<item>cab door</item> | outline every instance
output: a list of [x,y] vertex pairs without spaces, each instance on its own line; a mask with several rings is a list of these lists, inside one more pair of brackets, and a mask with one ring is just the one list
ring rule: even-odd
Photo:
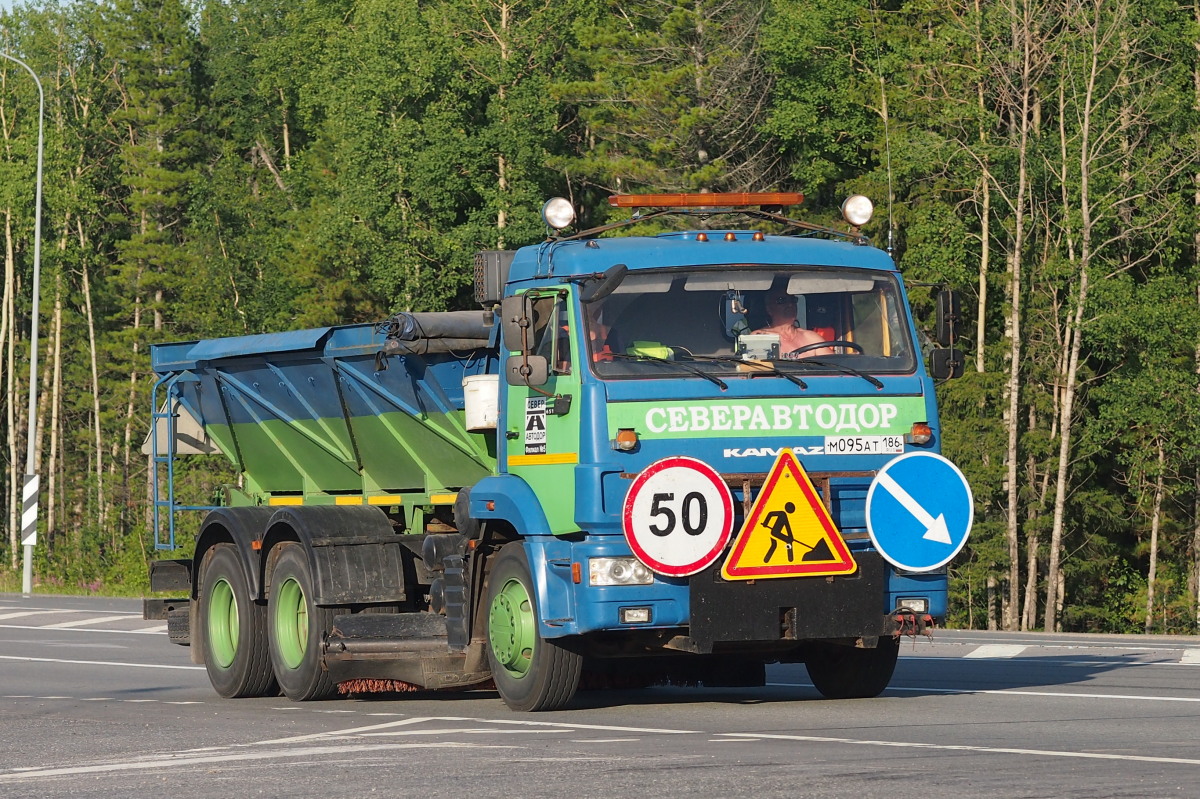
[[[578,326],[568,289],[527,292],[529,325],[525,340],[529,355],[546,359],[548,374],[545,384],[531,385],[513,368],[507,369],[507,424],[505,438],[508,473],[523,477],[540,499],[552,533],[562,534],[576,531],[574,470],[579,461],[580,441],[580,381],[578,355]],[[520,357],[522,351],[509,351]]]

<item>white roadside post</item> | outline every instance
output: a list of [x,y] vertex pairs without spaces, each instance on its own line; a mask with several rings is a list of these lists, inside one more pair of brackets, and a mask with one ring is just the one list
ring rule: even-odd
[[44,96],[42,84],[33,69],[23,61],[7,53],[0,51],[0,56],[23,67],[33,79],[38,89],[39,107],[35,202],[34,263],[32,290],[27,443],[27,454],[22,491],[21,541],[24,549],[22,592],[25,597],[32,595],[32,570],[33,548],[36,543],[39,479],[35,471],[36,397],[38,353],[38,327],[40,288],[40,268],[44,113]]

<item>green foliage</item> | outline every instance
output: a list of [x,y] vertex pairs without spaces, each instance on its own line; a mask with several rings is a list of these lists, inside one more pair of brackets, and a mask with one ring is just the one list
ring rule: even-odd
[[[477,249],[521,246],[544,236],[538,208],[549,195],[571,196],[588,224],[608,220],[610,192],[796,189],[807,194],[805,218],[833,225],[845,194],[862,191],[877,200],[878,216],[863,231],[877,241],[893,240],[922,332],[931,333],[932,293],[914,282],[948,284],[963,291],[968,319],[959,345],[987,369],[938,387],[944,452],[962,467],[975,491],[976,523],[969,546],[952,567],[952,623],[982,627],[1001,618],[1013,575],[1037,588],[1032,617],[1042,620],[1062,428],[1071,432],[1062,515],[1063,627],[1078,630],[1143,630],[1156,488],[1163,484],[1152,628],[1166,633],[1194,630],[1196,597],[1189,593],[1200,449],[1197,347],[1200,335],[1193,176],[1198,172],[1195,24],[1189,10],[1163,0],[1027,6],[912,0],[836,3],[825,0],[761,0],[508,2],[353,0],[63,0],[0,11],[0,46],[27,59],[47,85],[41,464],[54,467],[54,528],[45,530],[37,568],[61,590],[142,591],[149,551],[145,458],[137,451],[148,424],[147,347],[155,341],[265,332],[380,318],[396,309],[470,308],[471,257]],[[0,231],[11,222],[14,360],[28,359],[36,95],[26,73],[2,61],[0,84]],[[199,458],[179,467],[180,490],[198,504],[234,476]],[[1061,418],[1076,306],[1087,275],[1073,414]],[[17,373],[9,398],[15,414],[3,450],[9,462],[21,461],[24,376]],[[1020,302],[1018,384],[1008,386],[1012,308]],[[1009,459],[1017,466],[1016,519],[1009,520]],[[1023,276],[1015,297],[1009,292],[1013,265]],[[1010,529],[1016,529],[1017,564],[1010,563]]]
[[580,134],[585,146],[567,162],[572,173],[612,193],[657,190],[675,191],[768,189],[781,179],[777,156],[758,128],[767,114],[764,101],[771,84],[756,44],[767,4],[762,0],[702,0],[692,3],[657,2],[632,5],[608,0],[593,14],[581,16],[575,27],[578,43],[571,54],[586,70],[578,79],[561,81],[554,90],[573,107],[586,131]]

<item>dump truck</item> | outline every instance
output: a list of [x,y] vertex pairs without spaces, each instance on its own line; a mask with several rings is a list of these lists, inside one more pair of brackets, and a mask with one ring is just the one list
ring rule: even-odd
[[[576,233],[573,204],[557,198],[543,206],[547,240],[513,251],[482,251],[475,256],[474,311],[399,312],[379,323],[165,344],[153,347],[152,495],[157,547],[176,550],[179,513],[204,511],[190,557],[153,560],[145,617],[166,619],[170,641],[187,646],[223,698],[284,694],[295,702],[360,693],[488,688],[515,711],[557,710],[582,689],[654,685],[762,686],[767,663],[805,663],[815,689],[830,698],[876,697],[892,679],[900,637],[945,623],[949,563],[966,542],[971,522],[970,491],[957,468],[943,457],[934,382],[961,373],[963,354],[952,345],[960,311],[956,293],[933,288],[937,317],[932,337],[917,330],[898,266],[860,232],[872,209],[865,196],[848,199],[837,228],[788,217],[798,193],[614,195],[618,221]],[[239,475],[210,506],[182,504],[175,497],[177,459],[190,450],[223,452]]]

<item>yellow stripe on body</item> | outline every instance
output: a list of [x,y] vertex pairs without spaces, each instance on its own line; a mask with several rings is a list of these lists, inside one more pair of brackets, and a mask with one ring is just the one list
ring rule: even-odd
[[552,454],[528,455],[509,455],[508,460],[509,466],[553,465],[579,464],[579,458],[578,453],[550,453]]

